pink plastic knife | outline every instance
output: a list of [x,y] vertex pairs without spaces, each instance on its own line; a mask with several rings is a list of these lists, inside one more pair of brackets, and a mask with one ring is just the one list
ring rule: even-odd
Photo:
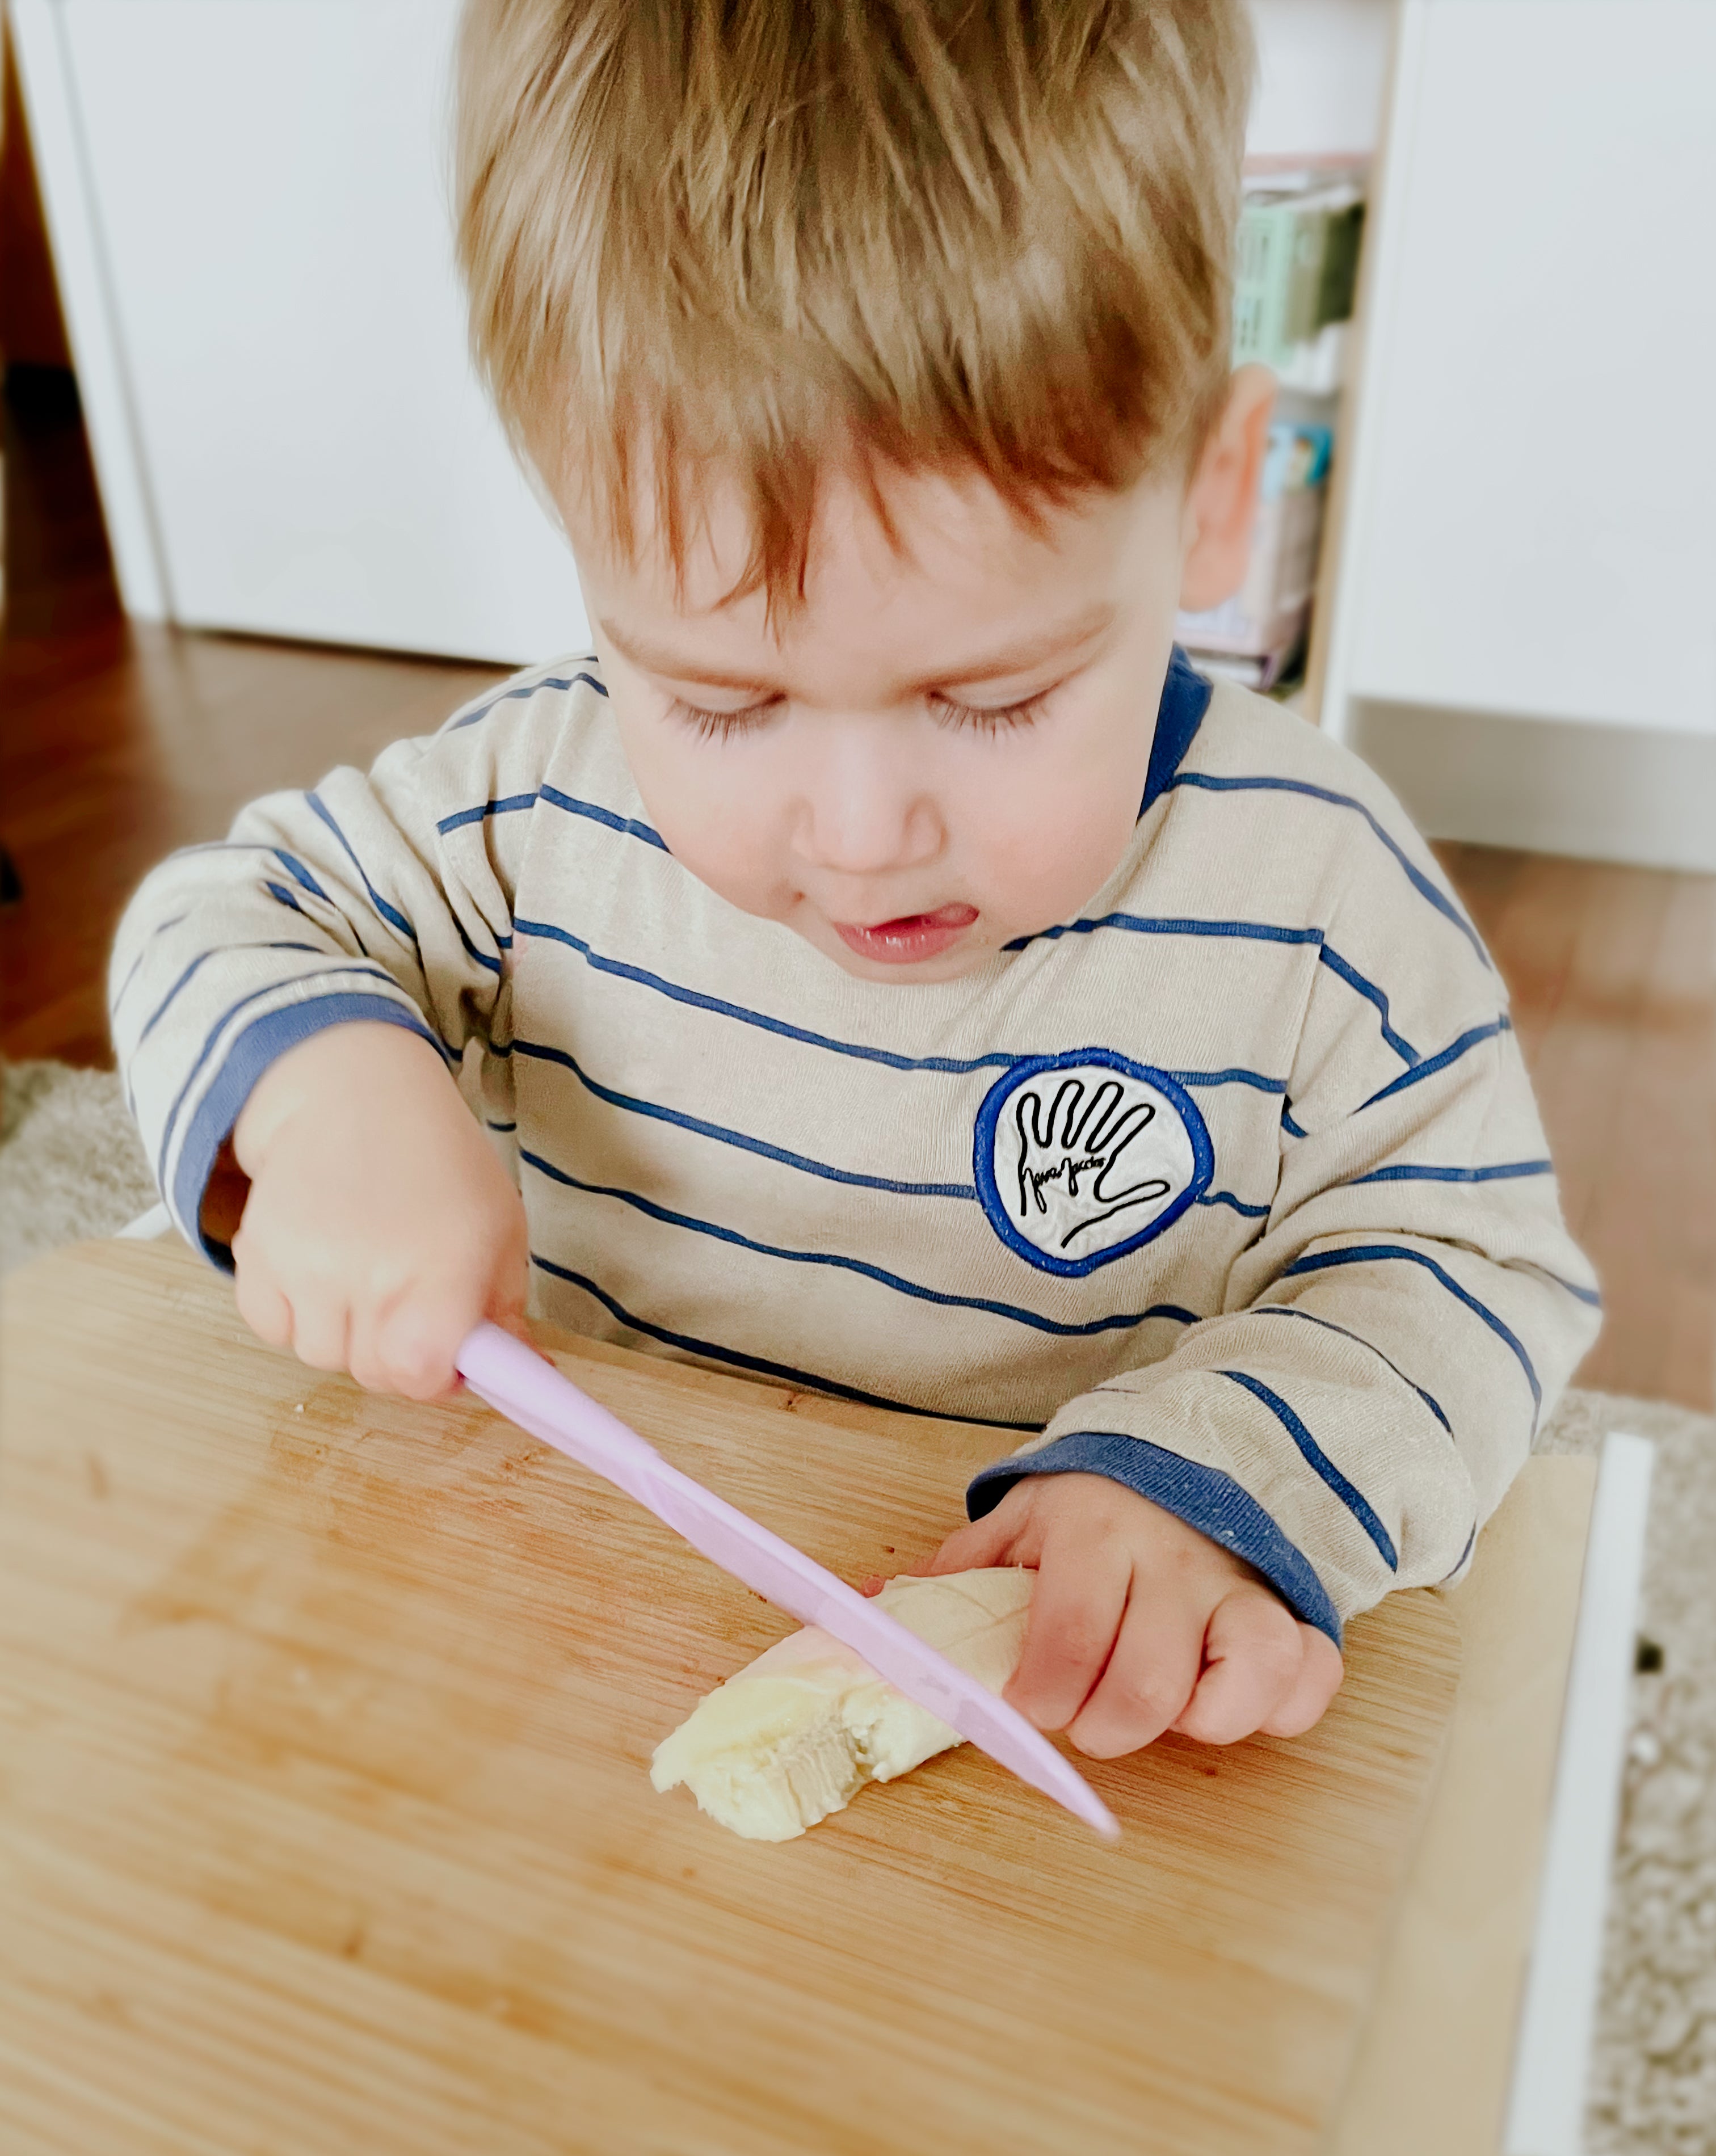
[[644,1439],[589,1398],[528,1347],[493,1325],[483,1324],[469,1335],[458,1353],[456,1365],[472,1390],[510,1420],[620,1487],[722,1568],[805,1624],[818,1625],[858,1653],[876,1672],[999,1762],[1106,1836],[1118,1838],[1119,1824],[1086,1782],[1025,1718],[833,1573],[667,1462]]

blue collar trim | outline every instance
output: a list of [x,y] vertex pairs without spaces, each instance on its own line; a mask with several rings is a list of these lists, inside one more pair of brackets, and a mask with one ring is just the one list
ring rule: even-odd
[[1163,690],[1139,816],[1145,814],[1174,779],[1200,727],[1213,694],[1213,684],[1195,670],[1184,649],[1174,645]]

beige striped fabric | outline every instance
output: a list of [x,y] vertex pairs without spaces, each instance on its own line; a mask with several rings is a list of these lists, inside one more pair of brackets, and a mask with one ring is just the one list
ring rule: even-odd
[[1595,1281],[1564,1231],[1543,1136],[1496,972],[1429,853],[1381,784],[1348,752],[1272,703],[1174,665],[1162,702],[1149,793],[1126,857],[1082,911],[955,982],[921,986],[854,979],[786,929],[739,913],[682,870],[648,824],[609,722],[598,665],[579,657],[521,675],[429,737],[244,810],[225,844],[178,854],[151,875],[126,913],[112,964],[115,1037],[141,1132],[179,1226],[196,1243],[209,1168],[260,1071],[320,1027],[383,1017],[438,1040],[516,1175],[529,1215],[536,1307],[583,1333],[714,1368],[996,1425],[996,1461],[972,1487],[980,1512],[1022,1474],[1086,1469],[1124,1481],[1256,1563],[1303,1620],[1328,1630],[1388,1591],[1456,1574],[1596,1327]]

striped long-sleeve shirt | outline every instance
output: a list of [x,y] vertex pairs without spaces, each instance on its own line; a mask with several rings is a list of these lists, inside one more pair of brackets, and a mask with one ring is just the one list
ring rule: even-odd
[[122,924],[112,971],[114,1033],[141,1129],[180,1228],[220,1263],[198,1220],[209,1171],[259,1074],[314,1030],[354,1019],[396,1021],[439,1042],[517,1178],[530,1224],[534,1308],[581,1333],[766,1379],[994,1424],[999,1456],[971,1487],[975,1515],[1023,1475],[1078,1467],[1119,1479],[1250,1560],[1302,1620],[1329,1632],[1390,1589],[1457,1574],[1597,1324],[1593,1276],[1568,1237],[1501,981],[1431,857],[1380,783],[1341,747],[1271,703],[1174,665],[1164,695],[1144,803],[1125,857],[1085,908],[953,982],[903,985],[852,978],[785,927],[738,912],[681,866],[648,822],[613,730],[596,662],[581,658],[521,675],[424,738],[243,811],[226,843],[177,854],[144,883]]

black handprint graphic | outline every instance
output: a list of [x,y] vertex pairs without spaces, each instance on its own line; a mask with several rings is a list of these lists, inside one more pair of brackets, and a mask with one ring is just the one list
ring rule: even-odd
[[1147,1101],[1124,1105],[1127,1088],[1109,1078],[1088,1091],[1083,1080],[1070,1075],[1062,1080],[1045,1106],[1046,1091],[1034,1084],[1020,1088],[1013,1104],[1018,1141],[1018,1218],[1049,1213],[1046,1187],[1060,1183],[1069,1199],[1077,1199],[1082,1177],[1088,1199],[1102,1209],[1076,1222],[1059,1240],[1058,1248],[1066,1250],[1080,1235],[1127,1209],[1166,1196],[1171,1183],[1159,1176],[1147,1178],[1123,1188],[1113,1187],[1125,1151],[1156,1116],[1156,1107]]

